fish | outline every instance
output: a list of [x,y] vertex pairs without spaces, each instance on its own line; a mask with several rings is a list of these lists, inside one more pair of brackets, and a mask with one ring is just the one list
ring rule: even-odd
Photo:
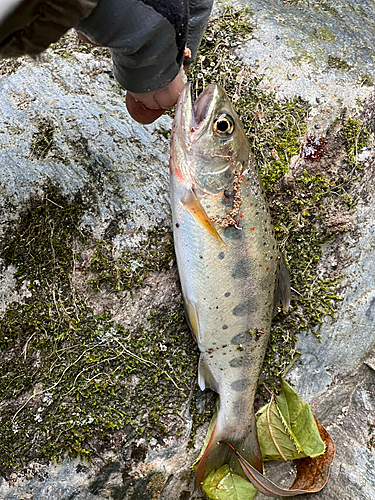
[[218,443],[222,441],[230,443],[248,463],[262,473],[262,460],[257,438],[254,411],[254,399],[270,332],[272,320],[281,303],[286,311],[290,302],[290,281],[288,268],[277,244],[263,185],[242,125],[224,89],[216,84],[209,84],[194,102],[192,95],[191,84],[187,82],[178,100],[171,135],[170,176],[171,205],[175,250],[187,320],[200,351],[198,370],[198,382],[201,390],[210,389],[218,393],[220,405],[215,425],[206,449],[198,464],[195,481],[197,488],[211,471],[228,463],[238,475],[244,474],[229,446]]

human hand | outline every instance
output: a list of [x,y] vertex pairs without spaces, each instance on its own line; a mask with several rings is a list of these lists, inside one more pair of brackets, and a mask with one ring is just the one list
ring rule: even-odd
[[[175,105],[186,81],[186,75],[181,71],[172,82],[162,89],[152,92],[141,94],[139,94],[128,91],[126,95],[126,105],[129,113],[133,119],[142,124],[150,124],[158,118],[168,109]],[[184,70],[186,73],[189,65],[184,65]]]
[[[142,124],[150,124],[158,118],[167,110],[174,106],[177,102],[179,96],[186,82],[186,74],[190,65],[185,63],[179,73],[172,82],[165,87],[156,91],[140,94],[128,91],[126,94],[126,106],[129,113],[133,119]],[[92,45],[97,45],[92,42],[81,32],[76,32],[81,40]],[[186,48],[185,58],[192,56],[190,50]]]

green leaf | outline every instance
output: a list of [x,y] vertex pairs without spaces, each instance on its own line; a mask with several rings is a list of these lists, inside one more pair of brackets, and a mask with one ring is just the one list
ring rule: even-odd
[[202,485],[203,490],[210,499],[215,500],[252,500],[258,492],[256,488],[247,480],[235,474],[230,467],[226,464],[216,471],[212,471],[205,480]]
[[320,436],[319,431],[313,413],[309,404],[302,401],[294,389],[286,382],[282,379],[281,384],[281,393],[276,399],[272,398],[271,402],[259,411],[257,424],[258,438],[263,460],[290,460],[302,458],[308,456],[313,458],[318,456],[325,452],[325,445]]

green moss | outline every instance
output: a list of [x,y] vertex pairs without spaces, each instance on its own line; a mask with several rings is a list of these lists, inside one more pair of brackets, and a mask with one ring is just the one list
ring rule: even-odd
[[[44,197],[31,200],[19,220],[8,227],[0,254],[6,265],[13,264],[17,270],[15,276],[19,287],[26,283],[31,293],[22,303],[11,303],[0,323],[0,347],[3,361],[0,368],[0,392],[3,406],[0,418],[0,459],[3,469],[19,466],[31,460],[47,460],[54,458],[81,456],[89,459],[100,443],[105,443],[111,435],[121,429],[130,440],[134,437],[154,438],[161,442],[165,434],[177,436],[183,432],[185,421],[183,412],[196,377],[195,368],[197,356],[195,345],[185,323],[182,304],[173,304],[168,308],[151,311],[143,324],[129,331],[112,322],[109,314],[96,315],[76,293],[72,285],[73,263],[79,261],[79,254],[74,252],[74,247],[88,243],[80,230],[80,219],[86,208],[79,198],[69,199],[53,187],[45,189]],[[144,244],[152,252],[157,235],[165,239],[168,234],[157,229]],[[153,269],[160,269],[162,265],[160,259]],[[135,286],[142,286],[139,280]]]
[[139,288],[150,272],[155,271],[168,270],[173,262],[174,256],[173,242],[171,234],[167,233],[165,229],[161,228],[155,228],[151,230],[148,230],[146,239],[138,252],[129,252],[125,251],[116,257],[114,247],[110,242],[99,241],[89,266],[89,270],[95,273],[95,277],[89,281],[98,290],[102,285],[109,289],[120,290]]
[[320,28],[315,30],[315,34],[316,38],[322,41],[331,43],[336,41],[336,38],[329,28],[325,28],[321,27]]
[[361,125],[359,121],[351,118],[343,125],[342,134],[344,138],[347,155],[347,160],[350,166],[360,169],[360,163],[357,159],[358,154],[367,146],[369,139],[370,135],[363,125]]
[[360,84],[363,86],[373,86],[374,84],[374,80],[372,76],[368,74],[364,75],[363,75],[360,80]]
[[328,66],[332,68],[337,69],[347,70],[351,69],[351,66],[344,60],[336,56],[333,56],[329,55],[328,58],[327,63],[328,61]]
[[187,444],[187,449],[191,448],[194,444],[194,440],[198,427],[211,420],[215,407],[215,401],[216,397],[212,394],[206,394],[206,400],[204,405],[199,405],[199,410],[197,403],[200,398],[202,394],[197,383],[194,390],[192,399],[190,405],[190,413],[192,420],[192,427],[189,440]]
[[47,155],[53,144],[53,139],[54,127],[52,123],[48,119],[44,119],[39,122],[38,132],[34,133],[31,143],[30,150],[33,156],[37,159],[44,159]]
[[110,50],[106,47],[102,47],[83,42],[78,36],[75,30],[69,30],[65,35],[60,38],[58,42],[54,43],[49,46],[49,50],[51,50],[57,54],[61,57],[65,59],[70,59],[74,52],[84,53],[87,54],[91,54],[96,57],[111,58]]

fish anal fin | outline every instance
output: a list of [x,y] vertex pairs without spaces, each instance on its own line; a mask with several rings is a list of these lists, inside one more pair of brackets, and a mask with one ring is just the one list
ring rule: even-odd
[[276,315],[281,302],[285,311],[288,311],[290,303],[291,296],[290,279],[289,271],[284,258],[280,253],[279,264],[279,271],[276,280],[276,284],[274,298],[274,315]]
[[205,210],[201,204],[193,188],[186,189],[182,199],[181,197],[181,202],[184,206],[199,223],[202,226],[213,236],[222,244],[227,248],[227,246],[220,236],[213,223],[210,219]]

